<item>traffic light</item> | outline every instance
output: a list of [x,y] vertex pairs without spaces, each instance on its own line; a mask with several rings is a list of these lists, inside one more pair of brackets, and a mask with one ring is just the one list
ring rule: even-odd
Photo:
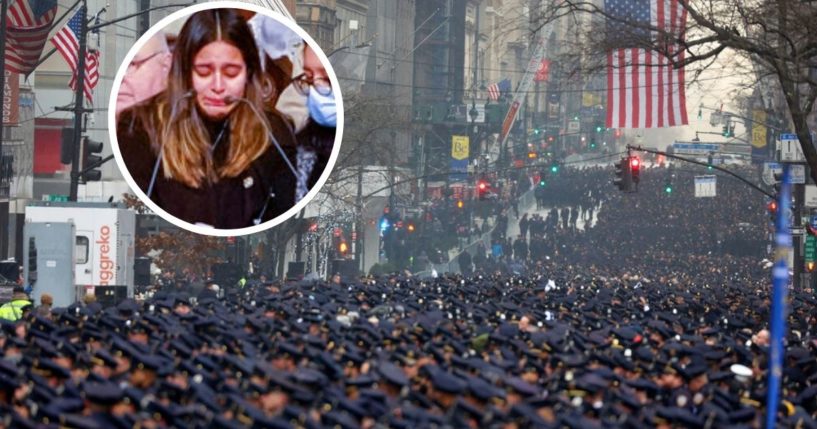
[[554,174],[558,173],[559,167],[559,165],[557,161],[553,161],[550,168],[551,173]]
[[488,182],[484,179],[480,179],[477,184],[477,192],[478,198],[479,200],[483,200],[486,198],[488,191],[490,187]]
[[671,182],[668,181],[665,183],[664,190],[666,194],[671,194],[673,189],[672,190],[672,186]]
[[539,186],[542,187],[546,186],[546,183],[544,179],[540,179],[539,182]]
[[91,166],[94,165],[92,169],[85,171],[81,178],[84,182],[93,181],[97,181],[101,180],[101,171],[98,164],[102,158],[100,154],[103,148],[103,143],[92,140],[86,136],[84,136],[82,144],[83,149],[82,156],[82,160],[80,170],[82,171]]
[[722,131],[722,135],[725,137],[733,137],[735,136],[734,131],[734,125],[735,124],[730,121],[723,125]]
[[28,279],[29,283],[33,283],[37,278],[37,252],[35,237],[29,237],[28,256]]
[[632,183],[638,184],[640,180],[640,175],[641,163],[640,159],[636,156],[631,156],[629,162]]
[[783,173],[781,172],[774,172],[773,175],[773,187],[774,193],[775,195],[779,195],[781,191],[782,181],[783,177]]
[[347,242],[345,240],[341,240],[338,245],[338,249],[339,255],[343,256],[344,258],[347,254],[349,249]]
[[708,167],[709,170],[712,170],[713,162],[713,154],[710,152],[708,155],[707,159]]
[[630,159],[626,157],[625,158],[621,158],[620,162],[615,166],[615,172],[616,178],[614,179],[614,183],[621,191],[626,192],[630,192],[632,187],[632,182],[630,172]]
[[462,209],[464,206],[464,202],[462,200],[458,200],[456,204],[456,205],[458,209]]
[[412,221],[409,224],[408,222],[407,228],[406,228],[409,233],[413,233],[415,230],[415,226]]
[[63,128],[61,135],[61,143],[60,162],[63,164],[70,164],[73,162],[74,148],[73,138],[74,138],[74,128]]
[[813,261],[807,261],[806,263],[806,267],[805,267],[807,272],[813,272],[815,269],[815,264],[817,264]]
[[776,216],[778,208],[777,201],[775,200],[771,200],[767,205],[767,210],[769,214],[771,222],[774,223],[776,222]]

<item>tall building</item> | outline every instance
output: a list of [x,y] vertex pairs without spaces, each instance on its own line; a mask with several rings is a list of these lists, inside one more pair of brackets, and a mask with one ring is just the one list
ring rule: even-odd
[[296,21],[319,45],[323,50],[329,52],[331,47],[335,45],[335,33],[338,20],[336,14],[337,7],[336,0],[296,0]]

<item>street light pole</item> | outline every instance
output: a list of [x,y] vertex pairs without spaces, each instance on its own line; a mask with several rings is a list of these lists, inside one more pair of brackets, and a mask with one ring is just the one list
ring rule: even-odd
[[74,109],[73,144],[72,164],[70,176],[70,182],[69,201],[76,202],[78,195],[78,188],[80,173],[79,163],[81,149],[80,144],[83,130],[82,125],[85,111],[84,106],[84,94],[86,51],[87,49],[86,36],[88,29],[86,18],[87,12],[87,2],[83,0],[80,9],[82,11],[81,22],[81,29],[78,38],[79,46],[76,73]]
[[[0,38],[0,95],[5,100],[5,88],[6,84],[5,71],[6,32],[7,30],[7,12],[9,4],[9,0],[0,0],[0,34],[3,34]],[[2,159],[2,154],[4,123],[0,117],[0,159]]]

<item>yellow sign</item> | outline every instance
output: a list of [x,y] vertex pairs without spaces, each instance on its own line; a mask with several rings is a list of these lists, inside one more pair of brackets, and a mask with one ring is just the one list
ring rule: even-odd
[[469,138],[466,136],[453,135],[452,138],[452,158],[456,160],[461,160],[468,159],[469,155]]
[[600,93],[592,92],[588,92],[586,91],[582,93],[582,107],[592,107],[597,106],[602,104],[602,98]]
[[765,111],[759,110],[755,110],[753,113],[752,140],[752,146],[756,148],[762,148],[766,146],[767,142],[767,130],[765,124],[767,116]]

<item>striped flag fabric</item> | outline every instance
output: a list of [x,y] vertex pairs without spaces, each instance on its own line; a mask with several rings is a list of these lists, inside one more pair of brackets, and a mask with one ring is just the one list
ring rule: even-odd
[[28,74],[32,72],[42,53],[56,15],[58,4],[56,0],[12,0],[7,12],[5,69],[15,73]]
[[[52,43],[68,64],[72,71],[73,76],[69,84],[72,89],[76,90],[77,70],[80,44],[79,37],[81,33],[83,21],[86,19],[86,11],[85,7],[81,7],[73,17],[68,22],[51,40]],[[99,81],[99,53],[97,50],[87,49],[85,57],[85,68],[84,93],[89,102],[93,103],[93,89]]]
[[497,101],[503,93],[510,92],[511,87],[511,83],[509,79],[505,78],[499,82],[489,85],[487,89],[489,99],[493,101]]
[[[99,80],[99,51],[97,50],[89,49],[86,55],[86,59],[85,68],[86,72],[84,82],[84,93],[87,100],[91,103],[93,102],[93,91]],[[72,90],[76,90],[76,82],[77,74],[73,73],[69,86]]]
[[[683,38],[687,19],[687,11],[678,0],[604,0],[605,10],[610,16],[607,22],[608,43],[611,47],[607,55],[607,110],[606,127],[611,128],[658,128],[684,125],[688,124],[685,95],[685,81],[684,68],[673,68],[667,56],[651,50],[634,47],[648,40],[662,42],[660,37],[647,28],[658,28],[661,32]],[[681,62],[686,55],[678,44],[666,43],[669,56]]]

